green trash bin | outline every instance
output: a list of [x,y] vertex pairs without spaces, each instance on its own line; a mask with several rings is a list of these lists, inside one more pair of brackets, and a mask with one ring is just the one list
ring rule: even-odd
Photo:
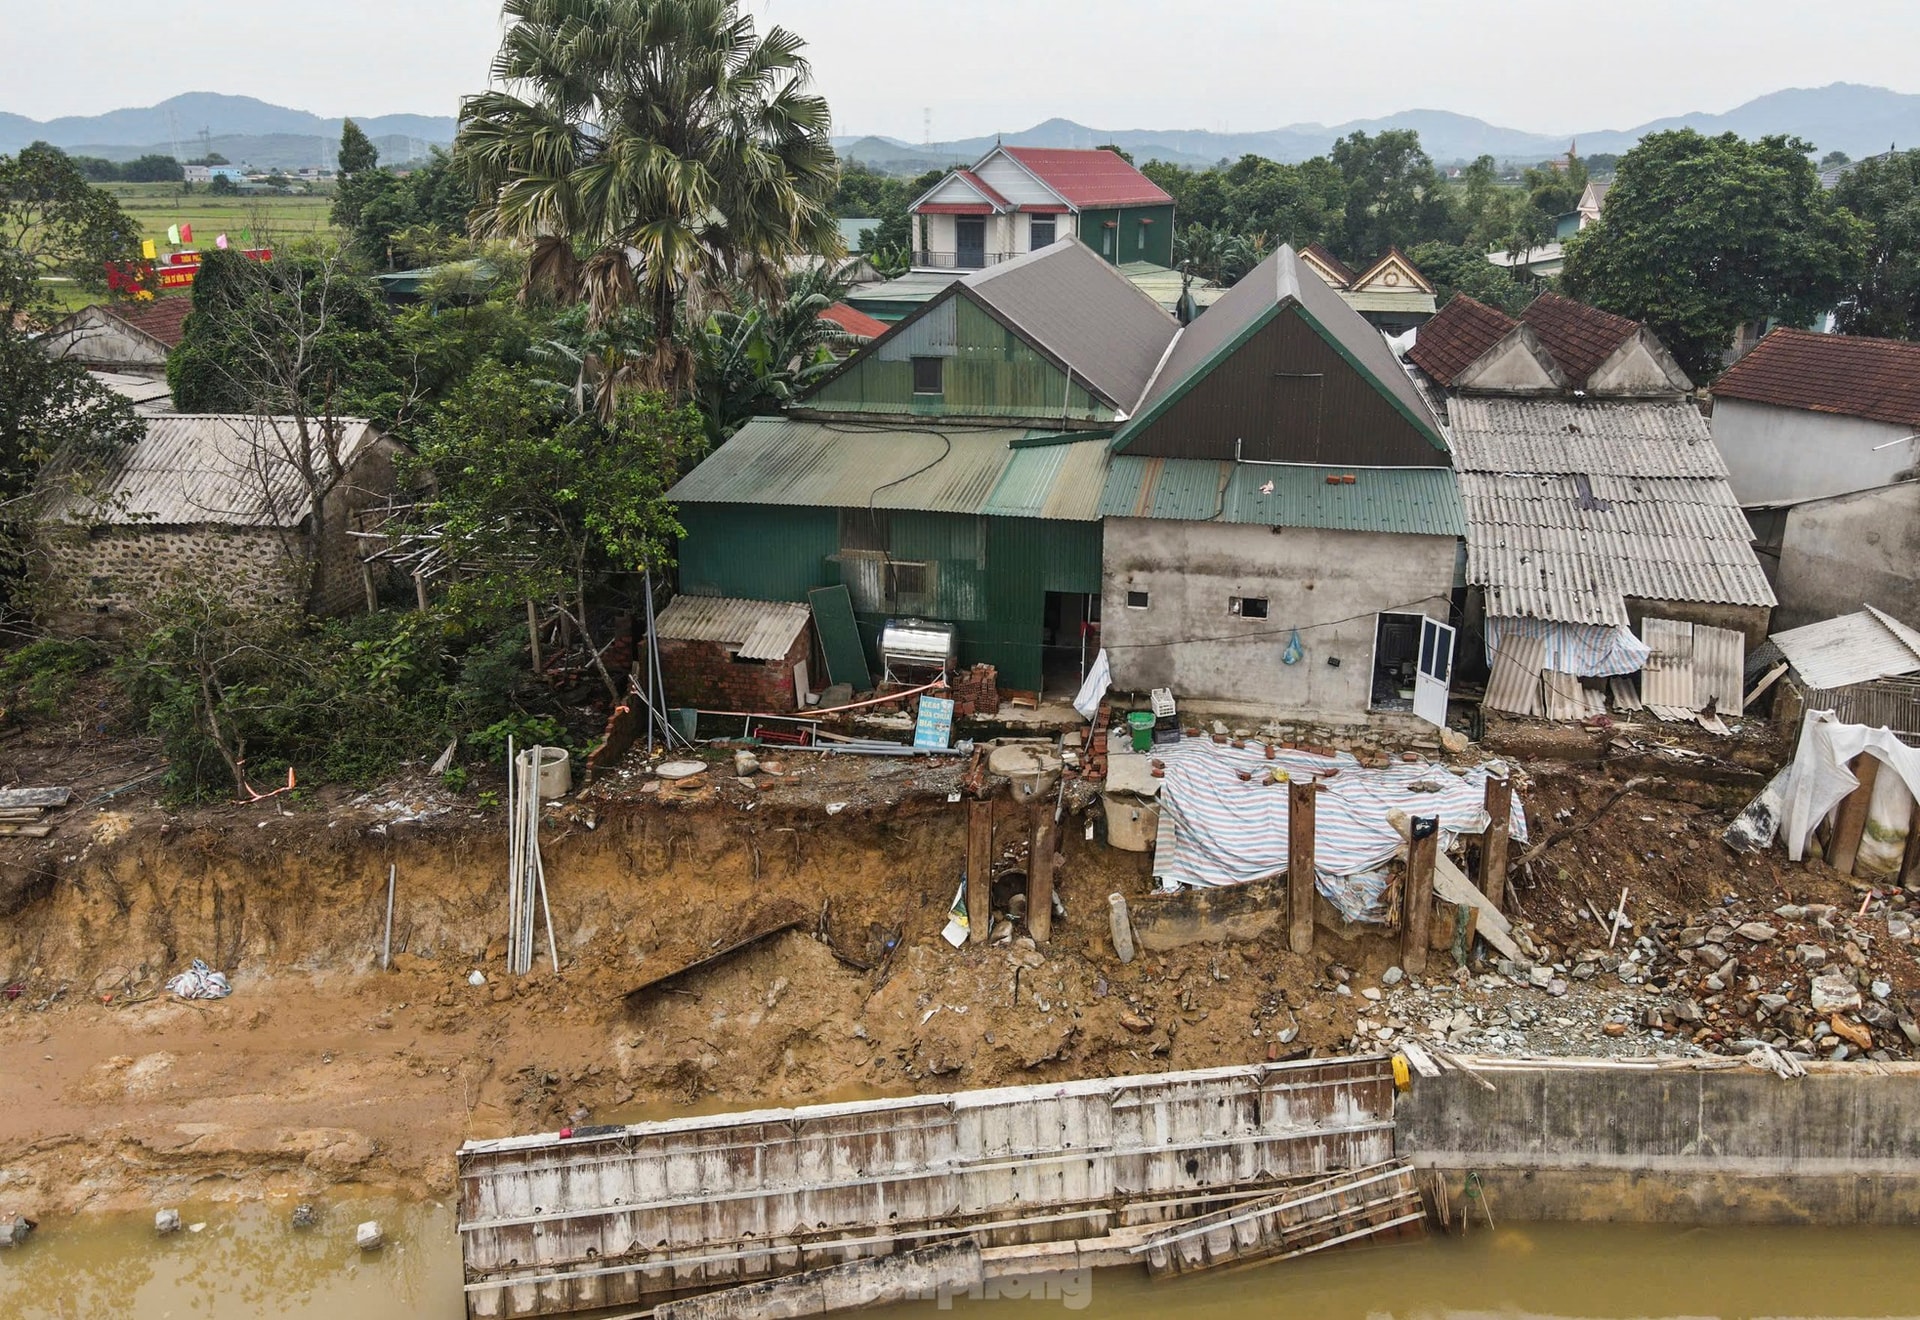
[[1127,724],[1131,734],[1133,751],[1140,753],[1149,752],[1152,748],[1155,717],[1150,711],[1137,711],[1127,714]]

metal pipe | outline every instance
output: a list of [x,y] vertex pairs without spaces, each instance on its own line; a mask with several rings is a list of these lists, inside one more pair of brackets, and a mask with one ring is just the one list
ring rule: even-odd
[[389,874],[389,885],[387,897],[385,929],[381,965],[383,971],[390,969],[391,942],[397,872],[395,864],[390,863]]

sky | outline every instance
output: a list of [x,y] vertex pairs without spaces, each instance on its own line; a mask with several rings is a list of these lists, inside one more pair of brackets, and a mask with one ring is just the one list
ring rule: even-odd
[[[802,34],[841,135],[874,133],[920,142],[929,109],[936,141],[1020,129],[1057,115],[1101,129],[1176,128],[1252,131],[1301,122],[1337,123],[1410,109],[1450,109],[1511,128],[1555,134],[1629,127],[1668,114],[1723,111],[1766,91],[1849,80],[1920,93],[1920,4],[1899,0],[1612,0],[1596,5],[1477,0],[1026,0],[747,0],[746,8]],[[188,90],[242,94],[322,114],[455,113],[460,95],[482,89],[500,31],[499,0],[0,0],[0,109],[39,119],[147,105]]]

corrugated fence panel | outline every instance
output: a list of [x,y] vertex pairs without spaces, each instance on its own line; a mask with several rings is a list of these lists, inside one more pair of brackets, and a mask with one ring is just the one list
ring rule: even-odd
[[652,1306],[668,1298],[971,1233],[994,1246],[1101,1235],[1118,1224],[1178,1218],[1206,1200],[1212,1187],[1260,1185],[1392,1157],[1393,1088],[1386,1059],[1365,1058],[1116,1079],[636,1125],[587,1139],[529,1138],[470,1143],[461,1151],[461,1231],[470,1316],[550,1315],[610,1304]]

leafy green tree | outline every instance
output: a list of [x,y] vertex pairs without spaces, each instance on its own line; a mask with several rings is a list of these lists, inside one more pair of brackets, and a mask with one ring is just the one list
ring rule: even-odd
[[335,225],[348,233],[353,252],[371,265],[384,270],[408,269],[446,259],[465,238],[472,192],[445,152],[435,148],[426,164],[403,175],[373,167],[339,182],[330,214]]
[[1697,381],[1715,376],[1738,325],[1766,317],[1806,326],[1858,285],[1867,259],[1868,227],[1821,189],[1805,144],[1779,135],[1748,142],[1731,133],[1709,138],[1685,129],[1651,134],[1622,159],[1602,220],[1569,241],[1563,282],[1569,295],[1647,323]]
[[1301,248],[1313,242],[1339,239],[1345,205],[1345,186],[1340,174],[1323,158],[1292,166],[1248,154],[1224,172],[1226,204],[1223,227],[1244,236],[1264,235],[1271,242],[1255,244],[1263,249],[1281,241]]
[[107,265],[132,262],[140,254],[139,225],[124,212],[112,195],[89,184],[83,172],[63,152],[39,142],[11,157],[0,155],[0,251],[14,253],[31,265],[40,277],[68,278],[90,293],[105,290]]
[[1843,176],[1832,194],[1836,202],[1871,227],[1871,235],[1862,281],[1840,303],[1837,320],[1842,333],[1907,339],[1920,338],[1920,149],[1864,160]]
[[645,307],[653,331],[653,358],[643,374],[650,383],[679,393],[692,385],[691,358],[675,336],[680,303],[686,292],[739,277],[768,292],[778,287],[786,257],[803,253],[836,254],[840,246],[829,205],[837,182],[828,106],[807,90],[810,74],[800,37],[776,25],[762,36],[730,0],[506,0],[507,31],[492,71],[500,87],[464,101],[456,155],[484,200],[474,214],[475,232],[531,244],[530,280],[570,298],[584,296],[596,321],[604,322],[625,306]]
[[1393,246],[1405,247],[1430,238],[1457,239],[1457,228],[1438,172],[1420,145],[1417,131],[1388,129],[1374,136],[1358,131],[1335,143],[1330,157],[1345,183],[1342,258],[1357,269],[1375,260]]
[[337,156],[336,171],[341,178],[345,179],[377,167],[379,156],[378,150],[363,130],[350,118],[344,120]]
[[532,369],[488,363],[479,367],[452,395],[419,437],[418,461],[434,475],[434,493],[416,515],[463,572],[450,597],[456,609],[502,610],[533,600],[554,601],[586,643],[609,696],[618,698],[622,687],[606,666],[589,602],[615,578],[669,562],[669,545],[680,532],[666,495],[682,466],[704,448],[699,413],[655,391],[626,391],[608,423],[569,407],[567,392]]
[[847,344],[844,332],[819,314],[846,294],[847,284],[829,266],[817,265],[794,277],[784,299],[772,305],[738,289],[732,305],[714,310],[703,322],[689,329],[689,339],[695,363],[695,401],[702,413],[708,447],[718,447],[752,416],[777,414],[839,365],[834,350]]
[[226,197],[238,195],[241,190],[236,182],[227,175],[216,175],[208,182],[208,191],[210,195]]
[[1833,150],[1826,153],[1819,161],[1819,167],[1823,170],[1846,166],[1852,163],[1849,155],[1843,151]]
[[121,166],[115,162],[97,157],[75,156],[71,158],[74,164],[89,182],[114,182],[121,180]]
[[1484,249],[1474,246],[1430,242],[1417,245],[1407,252],[1408,257],[1435,286],[1437,301],[1442,305],[1456,293],[1463,293],[1481,302],[1515,315],[1524,310],[1538,292],[1536,287],[1517,278],[1506,269],[1488,262]]
[[172,156],[157,154],[147,154],[126,163],[120,168],[119,176],[122,181],[140,183],[169,182],[182,182],[185,177],[184,165]]

